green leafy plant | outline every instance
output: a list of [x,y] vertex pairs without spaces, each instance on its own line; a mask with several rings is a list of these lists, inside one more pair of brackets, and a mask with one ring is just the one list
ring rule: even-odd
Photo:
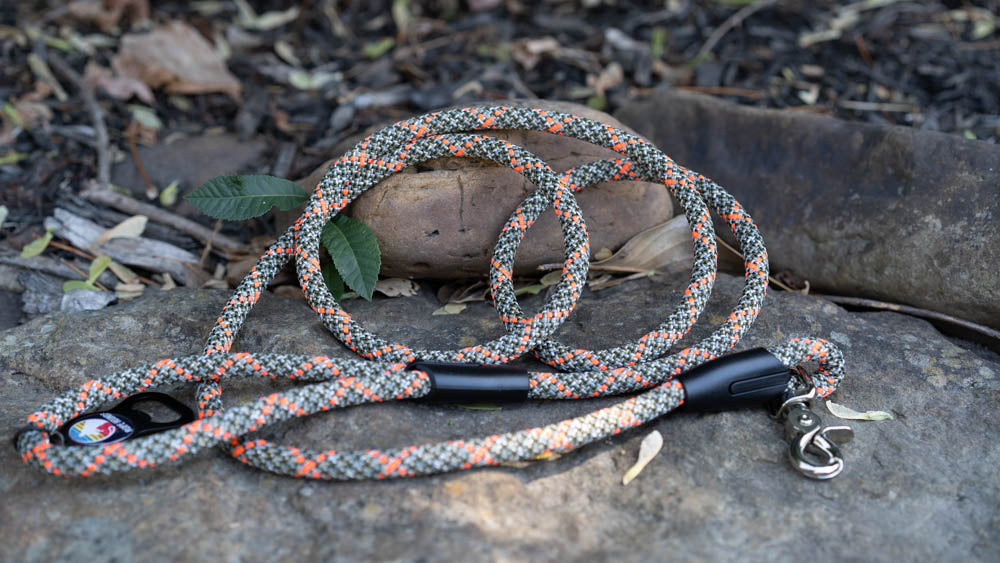
[[[215,218],[227,220],[245,220],[262,215],[275,206],[282,210],[290,210],[308,200],[308,193],[305,189],[291,181],[266,175],[226,175],[213,178],[186,196],[187,200],[199,210]],[[375,236],[367,226],[356,220],[343,215],[337,215],[325,224],[321,234],[321,242],[332,259],[332,263],[322,264],[321,271],[324,281],[335,299],[346,297],[345,286],[366,299],[371,300],[381,264],[380,251]]]
[[89,268],[88,277],[87,281],[77,280],[69,280],[65,282],[62,287],[64,292],[80,289],[95,291],[99,291],[99,288],[94,283],[104,270],[108,268],[111,263],[111,258],[107,256],[99,256],[92,261]]

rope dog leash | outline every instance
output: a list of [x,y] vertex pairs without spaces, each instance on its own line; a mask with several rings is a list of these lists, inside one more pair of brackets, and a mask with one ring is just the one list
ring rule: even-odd
[[[152,467],[220,444],[243,463],[283,475],[336,480],[407,477],[533,459],[549,454],[562,453],[640,425],[680,407],[718,410],[783,396],[780,413],[794,437],[790,456],[809,477],[829,478],[843,467],[832,436],[804,406],[807,399],[832,393],[844,374],[842,355],[834,345],[820,338],[800,337],[779,346],[717,358],[734,347],[756,319],[767,289],[768,255],[752,218],[730,194],[706,177],[683,168],[643,139],[591,119],[538,109],[486,106],[433,113],[396,123],[364,139],[334,164],[312,195],[302,216],[267,249],[224,307],[202,353],[130,368],[59,396],[30,415],[14,441],[23,461],[53,474],[85,476]],[[369,187],[409,166],[444,156],[474,156],[514,169],[538,187],[513,212],[499,235],[490,268],[490,294],[507,334],[491,342],[454,350],[425,350],[387,341],[363,328],[332,298],[320,275],[319,236],[323,225]],[[677,308],[659,325],[632,343],[605,350],[576,350],[550,338],[574,308],[586,280],[590,241],[574,192],[606,180],[640,180],[663,183],[681,205],[692,230],[694,257],[691,279]],[[590,414],[523,431],[388,450],[316,451],[245,438],[247,434],[279,421],[363,403],[426,397],[478,399],[577,399],[642,391],[638,395]],[[334,336],[366,360],[275,354],[229,353],[244,319],[275,275],[292,257],[307,302]],[[514,255],[528,228],[550,206],[560,221],[565,247],[560,282],[537,314],[525,315],[515,299],[512,277]],[[708,338],[671,355],[666,355],[689,331],[706,305],[716,276],[717,254],[709,208],[727,222],[745,258],[745,287],[733,312]],[[530,152],[503,140],[464,132],[491,129],[537,130],[581,139],[616,151],[622,158],[592,162],[558,174]],[[182,416],[175,423],[156,428],[129,406],[151,388],[196,383],[197,418],[182,405],[170,406]],[[222,408],[221,380],[240,377],[282,378],[308,383],[234,407]],[[530,351],[557,371],[528,372],[500,366]],[[89,411],[123,397],[129,399],[107,412]],[[818,365],[808,375],[803,366],[811,361]],[[809,390],[800,393],[796,380]]]

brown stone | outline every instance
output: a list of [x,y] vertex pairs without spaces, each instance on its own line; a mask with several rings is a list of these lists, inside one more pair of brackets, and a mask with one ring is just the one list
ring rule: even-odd
[[[433,160],[391,176],[362,195],[348,208],[347,213],[367,224],[375,232],[382,250],[382,276],[430,278],[453,278],[482,276],[488,272],[489,260],[502,225],[514,209],[535,187],[516,172],[483,160],[467,158],[447,158]],[[582,190],[576,196],[584,212],[593,250],[618,248],[639,232],[670,219],[673,213],[671,198],[662,186],[644,182],[607,182]],[[594,160],[616,157],[616,153],[579,140],[539,132],[497,130],[488,134],[513,142],[536,154],[558,172]],[[533,275],[541,264],[561,262],[563,254],[563,241],[555,214],[546,213],[532,227],[517,255],[516,272]],[[524,104],[577,114],[630,130],[609,115],[577,104],[538,101]],[[330,162],[299,183],[313,187],[322,177]],[[353,140],[338,147],[337,156],[351,147]]]
[[627,105],[617,115],[637,128],[680,163],[719,181],[750,211],[767,243],[772,271],[790,270],[820,292],[865,297],[920,307],[1000,328],[1000,240],[997,172],[1000,168],[1000,146],[912,128],[854,123],[797,112],[747,108],[705,96],[676,92],[658,92],[656,96]]

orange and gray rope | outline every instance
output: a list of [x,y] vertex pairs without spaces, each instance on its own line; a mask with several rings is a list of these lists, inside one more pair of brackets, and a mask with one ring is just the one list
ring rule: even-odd
[[[202,354],[163,360],[90,382],[51,401],[32,414],[15,442],[24,461],[57,475],[88,475],[155,466],[191,455],[219,444],[245,464],[281,474],[318,479],[364,479],[412,476],[524,460],[567,451],[648,422],[680,406],[684,402],[683,373],[732,349],[757,317],[767,289],[768,255],[752,218],[732,196],[712,181],[680,166],[643,139],[594,120],[540,109],[491,107],[438,112],[399,122],[366,138],[335,163],[315,190],[303,214],[262,256],[223,309]],[[319,236],[323,225],[365,190],[403,168],[442,156],[469,156],[489,160],[521,173],[538,187],[514,211],[500,234],[491,263],[490,288],[493,302],[508,334],[484,344],[446,351],[424,350],[384,340],[359,325],[330,294],[320,275]],[[530,351],[557,370],[531,373],[529,398],[570,399],[642,392],[609,408],[546,426],[473,439],[410,446],[393,450],[315,451],[246,438],[249,434],[275,422],[363,403],[423,397],[432,391],[427,372],[407,368],[415,359],[484,364],[506,363]],[[599,351],[572,349],[550,338],[574,308],[585,283],[589,261],[589,237],[573,193],[601,181],[626,179],[663,183],[682,207],[693,232],[694,258],[691,279],[678,306],[663,323],[630,344]],[[314,311],[341,342],[367,360],[352,360],[277,354],[230,354],[233,340],[248,314],[276,273],[293,257],[302,290]],[[103,446],[73,447],[58,446],[49,438],[64,422],[104,404],[151,388],[197,383],[198,419],[177,429]],[[512,280],[514,255],[529,226],[550,206],[561,223],[565,246],[560,282],[539,313],[528,316],[517,305]],[[667,355],[692,327],[707,302],[716,277],[717,253],[709,208],[727,222],[745,258],[745,287],[735,309],[721,326],[702,342]],[[492,129],[536,130],[585,140],[618,152],[622,158],[592,162],[560,174],[523,148],[488,136],[465,133]],[[819,367],[808,376],[821,397],[833,392],[843,375],[843,358],[835,346],[819,338],[797,338],[768,350],[790,369],[815,360]],[[253,376],[300,381],[306,384],[235,407],[222,408],[222,379]]]

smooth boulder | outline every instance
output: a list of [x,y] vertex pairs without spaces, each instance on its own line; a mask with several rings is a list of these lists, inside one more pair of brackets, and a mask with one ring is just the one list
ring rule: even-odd
[[[536,187],[518,173],[479,158],[442,158],[397,173],[365,192],[345,212],[372,228],[381,246],[383,276],[445,279],[486,276],[498,233],[517,205]],[[604,247],[614,251],[640,232],[670,219],[673,215],[672,199],[663,186],[642,181],[605,182],[585,189],[575,194],[583,211],[594,253]],[[533,131],[493,130],[483,133],[508,140],[543,158],[557,173],[593,160],[621,157],[612,151],[568,137]],[[562,234],[555,214],[546,212],[531,228],[518,251],[515,266],[516,273],[538,275],[538,265],[562,262],[564,251]],[[607,114],[577,104],[537,100],[517,104],[578,114],[624,129],[629,129]],[[331,160],[299,183],[311,188],[321,180]],[[354,143],[343,143],[333,151],[338,156]],[[289,222],[289,214],[278,225]],[[510,104],[493,101],[490,105]]]
[[639,131],[682,164],[718,181],[748,208],[765,238],[773,271],[789,269],[820,291],[881,299],[929,309],[1000,328],[1000,197],[997,186],[1000,172],[1000,146],[912,128],[855,123],[798,112],[755,109],[689,93],[664,91],[621,108],[616,116]]

